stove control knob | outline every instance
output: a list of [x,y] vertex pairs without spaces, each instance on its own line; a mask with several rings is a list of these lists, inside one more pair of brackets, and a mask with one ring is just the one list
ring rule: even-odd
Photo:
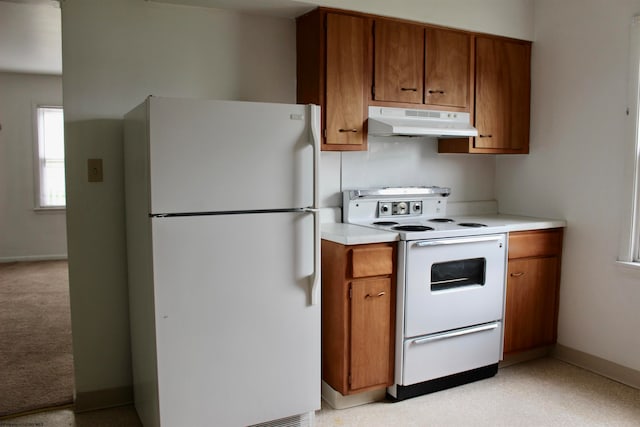
[[400,215],[404,215],[409,213],[408,210],[408,204],[405,202],[397,202],[395,205],[395,214]]
[[378,211],[378,215],[381,216],[388,216],[392,214],[391,209],[391,205],[388,203],[379,203]]

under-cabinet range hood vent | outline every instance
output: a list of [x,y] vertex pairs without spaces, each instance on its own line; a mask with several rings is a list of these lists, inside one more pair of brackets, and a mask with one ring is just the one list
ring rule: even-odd
[[441,138],[449,138],[478,136],[478,131],[470,123],[470,114],[466,112],[456,112],[378,107],[370,106],[368,118],[368,134],[374,136],[429,136]]

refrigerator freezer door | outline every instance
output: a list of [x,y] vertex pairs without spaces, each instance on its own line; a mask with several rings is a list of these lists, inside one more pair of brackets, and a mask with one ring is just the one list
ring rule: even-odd
[[149,146],[151,206],[152,214],[287,209],[313,206],[314,164],[311,124],[311,106],[267,103],[162,98],[149,97]]
[[309,276],[313,273],[313,215],[309,213],[264,213],[250,214],[152,218],[154,257],[154,271],[160,413],[162,426],[249,425],[313,411],[320,408],[320,306],[310,304]]

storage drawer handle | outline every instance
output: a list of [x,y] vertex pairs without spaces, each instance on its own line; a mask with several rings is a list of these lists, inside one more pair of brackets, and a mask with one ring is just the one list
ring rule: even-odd
[[339,132],[343,133],[348,132],[356,133],[359,131],[355,128],[351,128],[353,129],[339,129]]
[[433,335],[428,337],[416,339],[412,341],[412,344],[422,344],[439,340],[462,336],[480,332],[492,330],[498,328],[498,323],[491,323],[493,324],[488,324],[454,331],[450,332],[446,332]]
[[401,91],[410,91],[417,92],[417,88],[411,88],[403,87],[402,86]]
[[479,137],[482,138],[492,138],[492,134],[480,134]]
[[365,298],[368,298],[379,297],[383,296],[387,293],[383,291],[377,294],[378,295],[373,295],[369,294],[365,295]]
[[516,273],[511,273],[510,276],[513,277],[520,277],[524,275],[526,273],[522,272],[514,272]]
[[428,93],[431,94],[445,94],[445,91],[443,90],[429,90]]

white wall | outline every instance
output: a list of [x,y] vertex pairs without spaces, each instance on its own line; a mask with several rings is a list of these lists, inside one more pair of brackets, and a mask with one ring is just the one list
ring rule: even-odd
[[[130,386],[130,369],[122,169],[122,115],[148,95],[176,96],[286,102],[295,102],[295,25],[293,20],[242,15],[224,11],[133,0],[67,0],[62,2],[63,36],[63,78],[67,147],[68,238],[76,390],[81,393]],[[435,152],[435,141],[423,146],[381,147],[390,155],[399,149],[407,157],[390,160],[391,164],[411,164],[402,174],[404,180],[436,180],[443,173],[460,189],[456,197],[485,198],[493,195],[494,157],[438,156]],[[406,12],[408,3],[428,15],[429,5],[451,17],[455,14],[467,16],[466,23],[473,22],[498,34],[510,34],[514,21],[530,29],[530,0],[515,1],[497,0],[490,11],[480,14],[475,0],[464,0],[464,7],[443,7],[440,0],[423,1],[419,4],[406,0],[392,3]],[[371,177],[371,168],[362,162],[376,161],[376,154],[356,154],[343,160],[340,153],[323,153],[323,204],[336,205],[342,171],[356,182],[364,174]],[[104,183],[86,183],[86,159],[104,158]],[[462,190],[462,183],[472,183],[471,190]],[[384,179],[397,179],[395,169]],[[473,184],[479,175],[484,183]],[[347,7],[351,2],[344,1],[339,7]]]
[[340,191],[348,189],[389,186],[404,186],[433,185],[450,187],[452,192],[449,201],[473,201],[494,200],[495,155],[463,155],[457,154],[447,155],[437,154],[437,140],[432,138],[376,137],[369,137],[369,149],[365,152],[323,153],[322,197],[321,201],[324,206],[340,206],[342,202]]
[[[130,368],[122,164],[122,116],[149,94],[157,95],[287,102],[295,102],[295,24],[290,20],[252,17],[218,10],[177,6],[130,0],[68,0],[63,3],[63,78],[67,140],[68,233],[71,300],[76,386],[78,393],[131,385]],[[86,160],[93,157],[104,159],[104,183],[88,183],[86,179]]]
[[34,108],[39,104],[62,105],[62,80],[60,76],[0,73],[0,248],[0,262],[19,260],[52,259],[67,258],[65,210],[46,211],[35,211],[35,157],[36,144]]
[[621,209],[626,206],[628,195],[623,193],[623,167],[629,141],[626,134],[626,117],[629,28],[632,16],[640,11],[640,0],[624,0],[607,2],[600,0],[535,0],[535,39],[533,47],[532,88],[531,153],[527,156],[500,156],[497,161],[497,192],[501,212],[565,218],[568,222],[563,256],[559,327],[559,344],[635,369],[640,369],[640,274],[623,270],[616,266],[622,215]]

